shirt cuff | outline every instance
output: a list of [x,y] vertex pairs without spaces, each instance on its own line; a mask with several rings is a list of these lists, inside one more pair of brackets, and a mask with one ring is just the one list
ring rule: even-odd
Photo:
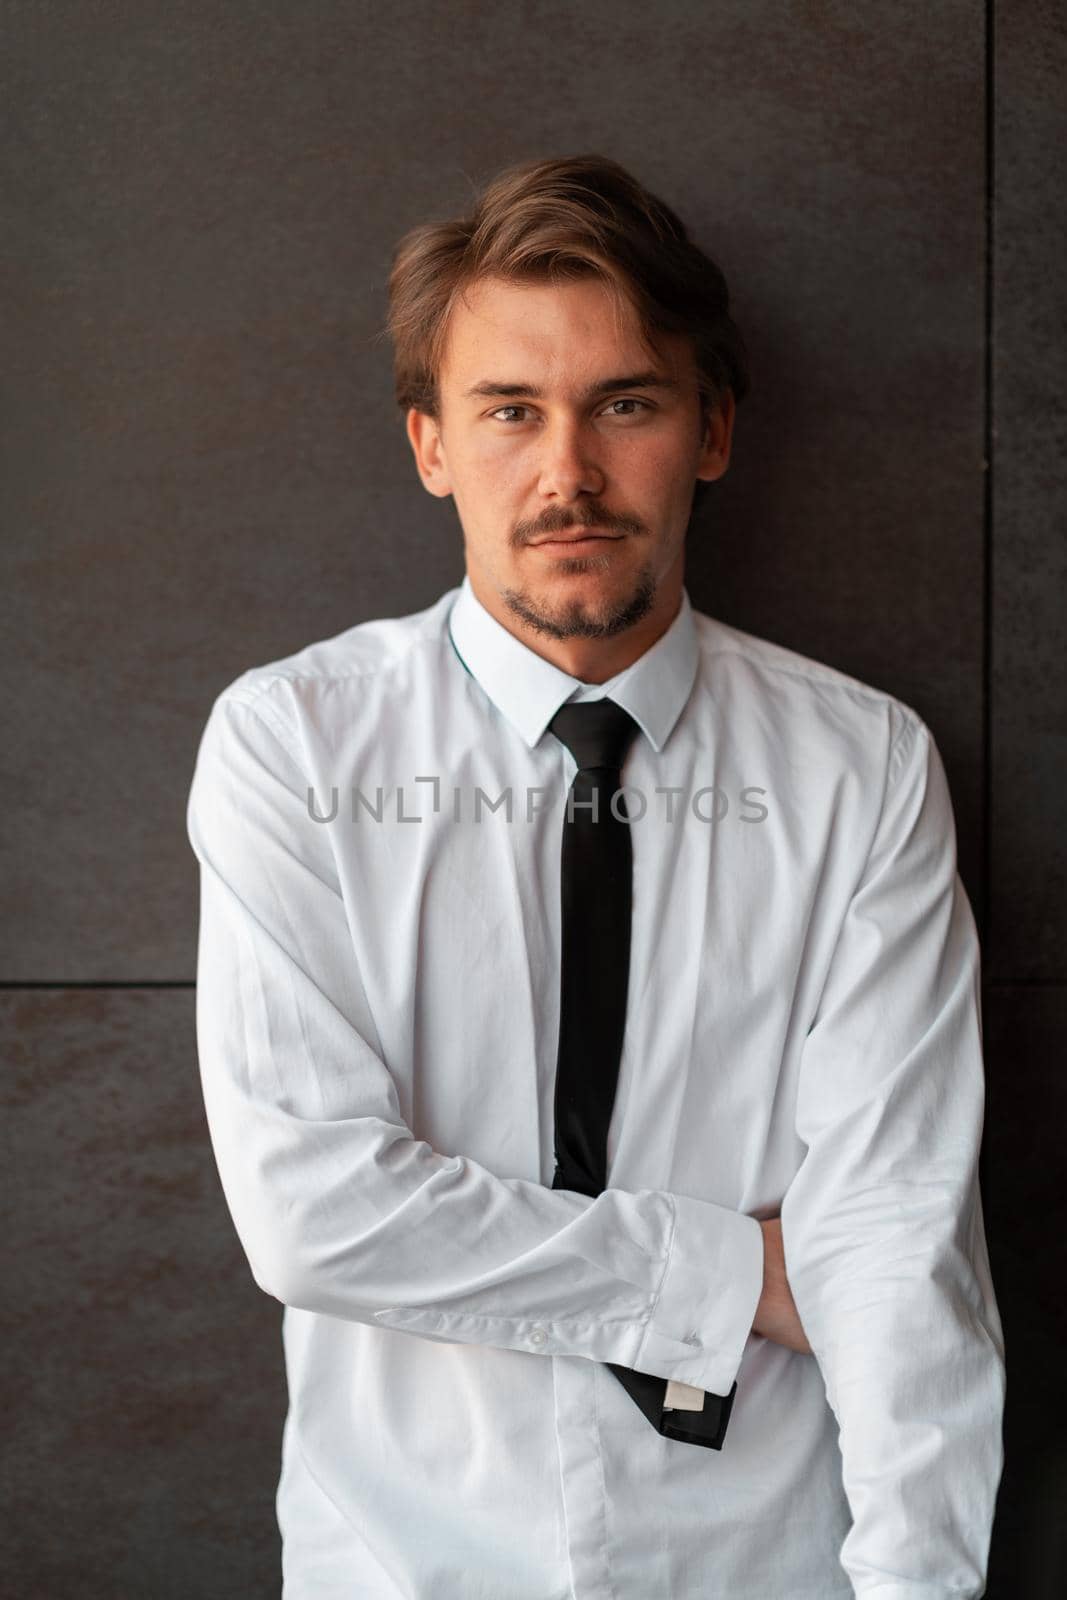
[[658,1298],[633,1366],[635,1370],[696,1386],[716,1395],[727,1396],[735,1380],[759,1303],[763,1282],[763,1233],[758,1219],[714,1204],[674,1194],[675,1224],[669,1256]]

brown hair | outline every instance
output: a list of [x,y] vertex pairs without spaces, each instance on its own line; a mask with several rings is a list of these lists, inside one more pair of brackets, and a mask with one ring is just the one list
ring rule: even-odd
[[389,280],[388,332],[393,341],[396,400],[405,411],[412,407],[437,418],[439,403],[437,383],[452,308],[462,291],[479,278],[494,276],[513,281],[562,281],[599,275],[614,292],[627,294],[637,309],[646,340],[659,331],[685,335],[693,340],[702,406],[710,411],[728,387],[739,402],[749,388],[747,356],[739,330],[729,314],[727,282],[718,266],[691,241],[678,215],[615,162],[595,154],[530,162],[504,170],[482,191],[470,215],[451,221],[422,224],[403,237],[396,248]]

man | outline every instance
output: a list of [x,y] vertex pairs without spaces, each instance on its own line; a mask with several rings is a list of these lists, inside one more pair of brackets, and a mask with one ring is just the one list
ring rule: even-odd
[[[390,287],[398,394],[421,482],[456,503],[467,561],[464,582],[422,613],[364,624],[237,678],[212,707],[190,795],[189,834],[202,868],[198,1030],[205,1101],[223,1186],[257,1283],[282,1302],[290,1400],[278,1496],[287,1600],[670,1600],[981,1596],[1001,1455],[1003,1352],[976,1179],[983,1104],[977,936],[956,869],[954,824],[940,757],[921,718],[892,696],[693,610],[682,580],[694,490],[726,472],[746,362],[721,275],[671,211],[613,163],[594,157],[533,163],[500,175],[466,219],[417,229],[399,248]],[[594,723],[612,728],[610,750],[581,742]]]

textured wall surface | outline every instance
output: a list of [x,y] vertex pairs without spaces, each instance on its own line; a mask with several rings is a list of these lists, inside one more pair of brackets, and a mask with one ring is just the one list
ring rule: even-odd
[[989,587],[986,671],[988,829],[984,1007],[988,1095],[983,1172],[989,1242],[1008,1350],[1006,1461],[990,1568],[989,1594],[996,1599],[1055,1600],[1067,1592],[1067,1455],[1067,1378],[1062,1359],[1067,1330],[1062,1264],[1063,1132],[1067,1119],[1063,1064],[1067,1056],[1067,864],[1067,707],[1064,690],[1067,603],[1067,200],[1062,177],[1062,153],[1067,144],[1067,23],[1061,6],[1040,2],[997,5],[993,25],[991,336],[988,348],[993,467],[989,511]]
[[278,1553],[273,1498],[279,1422],[285,1407],[278,1304],[255,1290],[220,1195],[192,1059],[195,997],[191,990],[68,989],[0,994],[0,1029],[5,1067],[5,1123],[14,1155],[11,1179],[18,1196],[18,1247],[4,1273],[10,1332],[3,1364],[3,1593],[26,1600],[167,1600],[276,1594]]
[[989,1114],[984,1162],[987,1225],[1010,1351],[1008,1453],[988,1593],[1037,1600],[1067,1583],[1054,1512],[1067,1472],[1054,1406],[1064,1400],[1062,1293],[1049,1259],[1065,1029],[1063,783],[1063,196],[1051,177],[1063,142],[1064,29],[1053,6],[827,0],[503,5],[282,0],[266,6],[6,0],[0,56],[0,386],[0,629],[7,661],[0,1012],[17,1199],[1,1487],[15,1592],[22,1596],[230,1597],[278,1592],[273,1496],[284,1404],[278,1308],[253,1286],[219,1191],[199,1099],[193,1018],[197,892],[183,815],[197,742],[214,694],[238,672],[367,618],[421,609],[463,576],[455,512],[420,489],[392,397],[383,287],[394,240],[417,221],[453,213],[504,163],[592,149],[617,158],[675,206],[726,272],[752,357],[753,391],[739,411],[731,473],[707,498],[691,543],[688,586],[696,606],[892,690],[924,715],[943,753],[956,808],[962,873],[985,934]]

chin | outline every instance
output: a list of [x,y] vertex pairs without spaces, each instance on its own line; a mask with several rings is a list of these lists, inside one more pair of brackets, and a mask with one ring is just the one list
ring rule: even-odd
[[[535,631],[559,639],[574,637],[613,637],[647,616],[654,606],[657,589],[650,573],[644,572],[626,581],[620,577],[600,586],[599,592],[592,594],[566,593],[566,587],[549,581],[534,588],[524,587],[503,590],[501,597],[513,615]],[[581,558],[561,563],[580,570],[558,574],[561,579],[603,576],[598,558]]]

